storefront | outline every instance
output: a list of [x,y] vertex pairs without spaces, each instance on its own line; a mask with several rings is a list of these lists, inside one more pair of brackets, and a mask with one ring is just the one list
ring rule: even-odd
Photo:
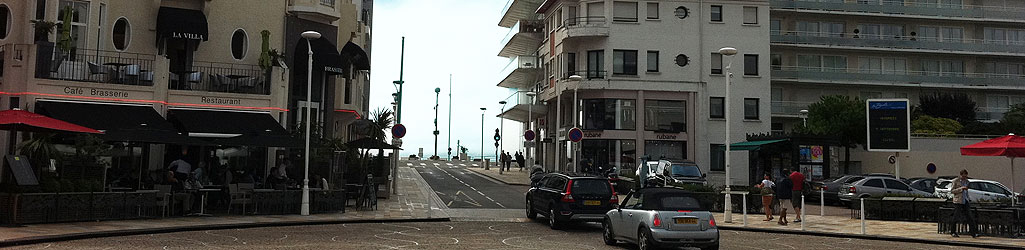
[[806,176],[807,181],[819,181],[837,176],[837,168],[835,150],[839,145],[837,141],[826,137],[801,135],[749,135],[746,142],[735,143],[731,145],[731,151],[749,151],[750,157],[749,182],[755,183],[761,179],[763,174],[769,173],[773,179],[783,178],[783,169],[787,169],[799,171]]

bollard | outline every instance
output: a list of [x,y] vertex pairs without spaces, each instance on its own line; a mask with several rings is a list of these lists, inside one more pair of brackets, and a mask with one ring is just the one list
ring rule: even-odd
[[861,208],[860,212],[861,222],[861,234],[866,234],[865,221],[865,213],[864,198],[860,198],[860,204]]
[[483,159],[484,169],[486,170],[490,170],[490,160],[488,159]]
[[746,227],[747,225],[747,205],[746,207],[747,202],[746,197],[747,193],[744,193],[742,197],[743,197],[742,208],[743,206],[743,226]]
[[801,214],[800,216],[802,220],[801,225],[801,230],[804,231],[805,229],[805,225],[807,221],[807,219],[805,215],[805,211],[807,210],[805,204],[805,197],[803,194],[801,197]]
[[824,216],[824,208],[825,204],[824,199],[824,188],[820,188],[820,216]]

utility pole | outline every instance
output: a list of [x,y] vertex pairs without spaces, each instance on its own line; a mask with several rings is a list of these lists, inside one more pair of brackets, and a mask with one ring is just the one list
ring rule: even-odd
[[434,121],[435,129],[433,132],[435,138],[434,147],[434,155],[432,156],[438,156],[437,148],[438,142],[438,136],[440,133],[438,129],[438,121],[439,105],[440,93],[441,89],[440,88],[436,88],[435,90],[436,94],[436,104],[434,108],[436,112],[435,113],[435,117]]
[[[402,95],[403,93],[402,88],[404,84],[403,76],[404,70],[404,44],[405,38],[403,35],[401,44],[400,65],[400,75],[399,80],[392,82],[398,86],[398,90],[395,96],[396,107],[395,122],[397,124],[401,124],[401,119]],[[399,153],[399,149],[393,149],[392,156],[392,162],[393,162],[390,175],[391,187],[390,189],[393,194],[397,194],[397,179]],[[401,139],[393,138],[393,144],[399,143]]]
[[[448,160],[451,161],[452,159],[452,154],[451,156],[452,151],[451,144],[451,119],[452,115],[451,111],[452,107],[452,74],[450,74],[449,90],[448,121],[447,143],[448,153]],[[457,156],[459,152],[457,147]]]

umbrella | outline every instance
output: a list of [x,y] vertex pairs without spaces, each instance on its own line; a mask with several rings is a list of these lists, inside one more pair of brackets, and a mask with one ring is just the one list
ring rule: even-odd
[[1007,134],[1009,135],[987,140],[982,142],[961,147],[961,154],[971,156],[1002,156],[1009,157],[1011,161],[1012,190],[1016,189],[1014,178],[1014,158],[1021,157],[1025,157],[1025,137],[1017,136],[1013,134]]
[[74,124],[27,111],[14,109],[16,110],[6,110],[0,111],[0,129],[5,130],[19,130],[31,132],[57,132],[62,131],[101,134],[102,132],[97,130]]

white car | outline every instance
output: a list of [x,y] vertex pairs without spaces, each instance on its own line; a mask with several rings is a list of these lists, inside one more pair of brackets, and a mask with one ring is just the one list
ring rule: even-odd
[[[1007,199],[1013,202],[1017,199],[1018,193],[1011,192],[1010,189],[998,182],[989,180],[973,179],[969,179],[968,189],[969,195],[969,202],[995,201],[1002,199]],[[953,195],[950,190],[952,189],[953,180],[939,180],[935,192],[937,197],[952,199]]]
[[634,242],[640,250],[657,249],[667,247],[698,247],[703,250],[719,250],[720,235],[713,216],[690,192],[673,188],[643,188],[629,194],[620,206],[607,212],[604,217],[602,224],[603,228],[603,240],[605,244],[613,245],[620,241]]

